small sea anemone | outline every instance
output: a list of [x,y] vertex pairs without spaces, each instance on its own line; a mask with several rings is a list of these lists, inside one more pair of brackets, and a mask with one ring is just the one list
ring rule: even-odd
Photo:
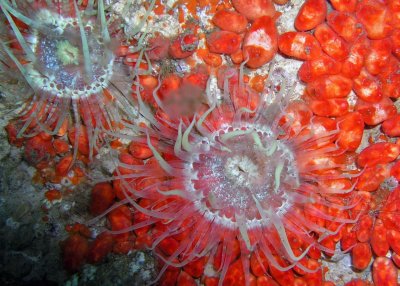
[[[1,0],[0,5],[2,13],[2,19],[10,29],[1,38],[0,45],[2,70],[7,72],[19,70],[33,92],[28,95],[30,99],[23,110],[17,122],[18,128],[18,137],[32,137],[42,131],[46,132],[51,135],[63,135],[68,130],[72,137],[76,138],[85,136],[89,146],[87,155],[91,158],[94,150],[106,131],[111,131],[121,123],[121,112],[117,102],[122,105],[126,100],[117,84],[126,74],[121,70],[116,62],[115,49],[108,30],[103,0],[97,1],[97,10],[93,1],[88,1],[85,6],[79,5],[80,1],[15,1]],[[75,142],[75,158],[78,148],[78,140],[71,140]]]
[[134,160],[121,160],[118,164],[113,178],[122,188],[124,199],[121,203],[128,203],[134,208],[134,224],[127,229],[111,231],[115,234],[134,230],[139,237],[145,233],[153,239],[150,247],[161,260],[163,265],[158,280],[169,267],[182,267],[202,259],[203,275],[220,280],[218,285],[249,284],[253,275],[257,275],[250,264],[259,262],[262,269],[261,273],[271,275],[276,279],[294,279],[292,268],[301,274],[319,271],[318,279],[322,280],[322,273],[312,261],[316,250],[332,256],[336,244],[332,239],[344,225],[355,222],[359,215],[353,209],[360,201],[350,177],[358,176],[350,171],[345,150],[340,149],[336,143],[339,131],[337,122],[332,119],[313,116],[311,110],[301,100],[288,103],[288,90],[285,86],[285,80],[277,83],[275,75],[270,75],[270,90],[260,94],[254,92],[243,82],[242,73],[236,70],[226,70],[220,85],[222,91],[213,85],[210,77],[204,94],[207,104],[197,108],[197,113],[176,117],[177,110],[172,115],[154,91],[153,95],[158,107],[156,115],[146,106],[137,90],[140,111],[149,122],[149,127],[139,129],[142,135],[132,138],[133,143],[150,150],[153,156],[140,165]]

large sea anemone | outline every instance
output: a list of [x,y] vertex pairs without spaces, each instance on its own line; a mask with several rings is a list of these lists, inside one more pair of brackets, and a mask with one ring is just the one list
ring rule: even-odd
[[[269,88],[262,93],[253,92],[244,82],[240,70],[230,69],[220,76],[220,89],[212,86],[213,78],[209,78],[203,97],[203,105],[194,113],[178,117],[185,108],[184,101],[177,105],[170,104],[168,99],[160,100],[156,92],[153,93],[157,108],[155,113],[142,101],[139,85],[136,93],[139,103],[139,109],[148,121],[148,126],[137,129],[142,134],[131,139],[134,143],[143,146],[151,151],[144,165],[123,156],[116,169],[114,179],[122,189],[125,198],[121,203],[128,203],[135,211],[136,218],[134,224],[126,229],[114,229],[114,234],[135,230],[139,236],[145,233],[151,236],[151,248],[164,264],[158,277],[169,267],[182,267],[202,259],[205,276],[219,278],[219,285],[230,285],[236,279],[248,284],[251,280],[250,265],[259,262],[265,273],[269,273],[279,280],[279,273],[285,273],[283,280],[290,276],[293,267],[304,274],[319,271],[319,280],[322,275],[317,263],[310,262],[320,250],[332,256],[335,244],[328,242],[347,224],[356,222],[359,214],[352,209],[362,201],[353,190],[352,176],[345,150],[336,145],[339,129],[335,120],[314,116],[306,104],[300,101],[287,102],[290,96],[285,79],[276,80],[277,76],[270,75]],[[175,91],[181,98],[191,98],[197,101],[194,85],[192,89],[182,88]],[[235,271],[245,274],[235,278]]]
[[[119,128],[122,122],[120,104],[126,104],[124,93],[119,87],[119,82],[127,80],[128,74],[116,61],[117,42],[111,40],[115,35],[110,35],[103,1],[98,1],[96,10],[92,0],[84,6],[75,1],[33,1],[12,1],[2,0],[0,4],[4,19],[10,30],[3,35],[0,43],[2,70],[12,75],[19,69],[20,77],[29,84],[31,90],[27,96],[28,100],[16,123],[18,132],[17,137],[33,137],[43,131],[50,135],[63,135],[68,131],[74,142],[74,159],[78,151],[91,157],[105,133]],[[88,144],[81,144],[73,138],[82,138]]]

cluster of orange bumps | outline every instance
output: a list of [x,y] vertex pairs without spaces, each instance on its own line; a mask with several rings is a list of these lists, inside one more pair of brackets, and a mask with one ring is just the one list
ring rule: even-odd
[[[306,113],[312,111],[315,120],[326,133],[339,128],[336,142],[356,164],[359,176],[345,182],[331,181],[331,188],[338,184],[352,184],[364,200],[355,209],[361,213],[358,223],[346,225],[336,234],[323,241],[324,248],[334,251],[339,242],[342,250],[351,252],[353,269],[360,272],[372,266],[373,285],[396,285],[400,266],[400,188],[384,183],[400,180],[400,140],[400,118],[395,103],[400,94],[400,0],[305,0],[294,22],[296,30],[279,34],[276,24],[280,15],[274,5],[287,5],[286,0],[235,0],[215,1],[177,1],[179,21],[186,32],[174,39],[168,39],[158,33],[148,40],[148,57],[153,63],[168,59],[185,60],[193,72],[182,77],[172,73],[159,78],[153,75],[137,75],[143,88],[141,95],[143,100],[157,111],[157,105],[152,96],[154,89],[160,84],[157,94],[161,100],[165,100],[187,84],[195,86],[204,92],[210,72],[217,74],[228,66],[246,65],[250,69],[257,69],[270,62],[277,53],[303,62],[298,72],[298,79],[307,86],[301,99],[306,103],[292,113],[295,121],[302,122]],[[84,125],[78,138],[74,138],[76,133],[65,125],[54,137],[43,132],[31,138],[17,138],[18,128],[11,122],[7,127],[10,143],[20,147],[25,146],[25,158],[38,169],[37,181],[59,183],[66,177],[76,185],[84,179],[84,169],[89,160],[89,144]],[[86,263],[99,263],[110,253],[125,254],[132,250],[150,246],[154,240],[148,226],[118,234],[102,233],[94,238],[89,228],[81,224],[66,226],[70,236],[62,243],[64,265],[68,271],[77,271]],[[322,268],[314,273],[306,273],[296,267],[284,273],[268,266],[267,260],[252,257],[250,261],[251,285],[266,286],[312,285],[331,286],[335,283],[325,280],[324,275],[329,269]],[[206,256],[185,265],[182,269],[169,267],[158,283],[162,285],[197,285],[195,279],[207,286],[218,285],[218,279],[204,275]],[[91,195],[90,213],[96,216],[105,212],[116,203],[127,199],[118,179],[110,183],[100,183],[94,186]],[[146,165],[157,164],[152,152],[146,144],[133,142],[125,146],[115,139],[110,146],[120,152],[120,161],[129,165]],[[144,219],[145,215],[139,212],[133,213],[127,205],[122,204],[105,214],[111,231],[123,230]],[[234,262],[239,260],[240,250],[238,245],[223,285],[242,285],[242,265]],[[129,45],[135,45],[134,40],[120,46],[116,53],[128,66],[135,66],[139,54],[130,52]],[[205,8],[212,17],[213,30],[206,36],[197,24],[199,19],[196,10]],[[368,147],[357,153],[365,130],[381,125],[381,135],[370,139]],[[245,76],[244,81],[256,92],[263,92],[266,75]],[[321,257],[331,257],[332,253],[314,249],[308,254],[313,270],[321,266]],[[172,254],[180,239],[176,237],[160,243],[157,247],[167,254]],[[49,190],[45,195],[49,201],[61,199],[66,193],[62,190]],[[155,14],[171,13],[159,0],[154,7]],[[370,281],[356,280],[346,281],[346,286],[372,285]],[[71,169],[73,145],[78,146],[78,157]],[[140,190],[152,182],[137,180],[136,189]],[[325,222],[322,218],[315,222],[324,227]],[[121,175],[132,171],[119,168]],[[147,70],[146,63],[140,63],[142,69]],[[189,15],[195,21],[185,22]],[[156,225],[157,231],[162,231],[162,225]],[[201,40],[207,44],[199,49]],[[352,91],[356,97],[349,98]],[[294,244],[302,242],[289,241]]]

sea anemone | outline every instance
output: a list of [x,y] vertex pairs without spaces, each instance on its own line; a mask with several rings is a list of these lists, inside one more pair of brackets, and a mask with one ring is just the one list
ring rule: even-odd
[[[341,149],[336,143],[340,131],[337,122],[332,119],[314,116],[308,106],[300,101],[289,101],[291,91],[285,87],[287,80],[273,74],[269,75],[269,88],[262,93],[253,92],[243,80],[242,68],[245,62],[240,70],[228,69],[221,75],[220,90],[215,85],[216,78],[210,77],[203,95],[206,103],[195,112],[177,117],[180,113],[179,106],[174,109],[169,109],[154,91],[153,95],[158,107],[154,113],[141,98],[139,82],[136,91],[140,112],[148,120],[148,127],[138,128],[139,135],[131,139],[133,143],[149,150],[152,157],[146,156],[144,165],[126,158],[129,154],[119,161],[112,179],[121,187],[124,198],[118,205],[129,203],[134,210],[134,224],[126,229],[114,229],[110,233],[118,234],[134,230],[138,236],[148,234],[152,239],[150,247],[161,260],[163,266],[157,279],[170,267],[183,267],[199,259],[203,259],[204,275],[219,278],[219,285],[233,285],[233,279],[238,279],[237,283],[248,284],[255,271],[251,271],[251,260],[261,263],[263,274],[268,273],[276,279],[294,279],[291,268],[296,267],[298,273],[310,273],[318,271],[318,265],[309,262],[314,253],[320,251],[332,256],[336,243],[331,240],[344,225],[356,222],[360,212],[352,211],[360,202],[351,178],[358,175],[351,172],[345,150]],[[190,88],[176,91],[183,98],[190,98]],[[234,278],[238,265],[244,275]]]
[[[121,111],[118,105],[127,101],[118,85],[122,78],[126,78],[128,73],[124,72],[116,62],[115,47],[110,35],[103,0],[97,1],[97,10],[93,1],[88,1],[85,6],[78,5],[79,1],[14,1],[0,0],[2,19],[10,29],[0,40],[1,62],[3,71],[13,71],[18,70],[31,89],[28,101],[17,121],[18,137],[32,137],[43,131],[51,135],[63,135],[68,130],[71,141],[74,142],[74,158],[78,150],[91,158],[93,153],[104,133],[118,128],[121,122]],[[78,137],[83,137],[89,147],[79,148]]]

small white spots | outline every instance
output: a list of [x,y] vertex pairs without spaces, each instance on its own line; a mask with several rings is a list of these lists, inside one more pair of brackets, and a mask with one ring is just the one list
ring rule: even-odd
[[70,187],[72,186],[72,182],[69,178],[65,177],[64,176],[61,180],[61,182],[60,182],[62,186],[66,187]]
[[[133,38],[138,37],[137,31],[137,27],[140,27],[141,24],[142,26],[139,32],[145,32],[147,29],[147,23],[145,22],[144,21],[142,25],[143,17],[144,19],[146,13],[146,9],[143,7],[138,8],[140,9],[131,9],[130,8],[129,13],[123,14],[126,24],[124,28],[125,33],[128,37],[132,37]],[[132,34],[132,31],[135,31],[135,34]]]
[[74,203],[71,204],[70,202],[66,202],[61,205],[61,210],[66,213],[67,212],[71,210],[74,204]]
[[378,119],[382,118],[386,118],[387,114],[385,109],[379,106],[377,106],[376,111],[376,116],[374,116]]
[[83,272],[82,279],[85,282],[93,281],[95,278],[96,273],[97,269],[95,266],[91,265],[85,265],[82,272]]
[[141,266],[133,262],[131,263],[130,264],[130,270],[133,274],[134,273],[138,272],[141,268]]
[[179,0],[165,0],[161,2],[165,3],[164,4],[168,9],[172,9],[178,1]]
[[399,186],[398,182],[396,178],[392,176],[391,176],[383,181],[381,185],[381,188],[386,189],[390,191],[392,191]]
[[257,46],[269,51],[272,49],[271,37],[263,30],[265,29],[258,29],[258,30],[251,32],[246,39],[244,43],[244,46]]
[[157,31],[167,38],[173,38],[177,36],[180,30],[180,25],[176,17],[175,17],[171,15],[167,14],[165,15],[154,15],[152,22],[150,23],[148,28],[149,28],[148,32],[153,33]]
[[347,59],[348,62],[354,64],[358,64],[356,63],[360,61],[360,57],[355,53],[350,53],[349,57]]
[[145,264],[145,256],[143,252],[137,252],[135,256],[134,262],[133,260],[129,265],[129,268],[132,273],[134,274],[141,270],[143,267],[144,262]]
[[142,280],[146,281],[150,279],[152,276],[151,272],[148,270],[143,270],[145,271],[141,271],[141,276]]
[[5,222],[7,226],[13,229],[18,229],[20,225],[20,223],[16,221],[11,217],[10,217],[5,221],[7,222]]
[[306,41],[306,37],[303,35],[297,34],[299,35],[296,35],[291,46],[291,50],[296,51],[301,51],[305,48],[304,47]]
[[373,94],[373,90],[369,87],[362,87],[360,90],[361,94],[365,97],[368,97],[372,95]]
[[71,279],[67,280],[69,281],[66,281],[64,285],[67,286],[78,286],[79,284],[79,278],[77,274],[74,274]]

